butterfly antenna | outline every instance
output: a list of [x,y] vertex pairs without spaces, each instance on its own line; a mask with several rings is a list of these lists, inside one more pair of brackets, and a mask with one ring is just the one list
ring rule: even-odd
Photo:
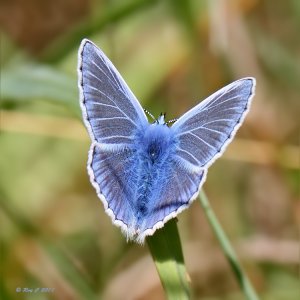
[[155,118],[148,110],[144,109],[144,112],[150,116],[155,122],[156,120]]
[[171,123],[173,123],[177,121],[179,119],[174,118],[174,119],[167,121],[166,124],[169,125]]

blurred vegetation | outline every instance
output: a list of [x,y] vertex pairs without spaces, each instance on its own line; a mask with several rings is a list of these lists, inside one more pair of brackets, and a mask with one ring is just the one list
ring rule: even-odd
[[[1,252],[0,263],[1,299],[163,299],[163,291],[147,248],[132,244],[127,244],[119,229],[112,225],[88,180],[86,169],[87,153],[90,141],[81,121],[77,87],[77,49],[82,38],[89,37],[109,56],[143,105],[155,115],[167,111],[168,120],[177,117],[214,91],[235,79],[245,76],[257,77],[257,91],[251,111],[235,140],[223,156],[210,169],[204,187],[223,226],[234,246],[261,299],[289,300],[300,299],[299,276],[299,236],[298,225],[300,221],[299,185],[300,45],[300,1],[244,0],[182,1],[116,0],[72,0],[57,1],[12,0],[0,2],[1,66],[0,204]],[[179,225],[187,268],[190,275],[195,299],[244,299],[209,227],[199,204],[195,202],[190,209],[179,216]],[[16,292],[17,287],[39,289],[36,293]],[[46,291],[41,288],[55,289]]]

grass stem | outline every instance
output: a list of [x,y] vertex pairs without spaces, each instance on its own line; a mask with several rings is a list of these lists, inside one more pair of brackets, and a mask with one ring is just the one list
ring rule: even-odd
[[216,216],[210,205],[207,197],[203,190],[201,190],[199,195],[199,199],[202,206],[204,210],[206,216],[216,236],[227,259],[241,288],[247,300],[257,300],[259,299],[252,285],[242,267],[236,255],[234,250],[231,245]]

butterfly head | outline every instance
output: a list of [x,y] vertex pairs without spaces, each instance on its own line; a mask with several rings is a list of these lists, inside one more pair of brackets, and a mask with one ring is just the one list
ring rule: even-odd
[[166,125],[165,119],[166,113],[161,113],[157,120],[156,119],[156,124],[159,125]]

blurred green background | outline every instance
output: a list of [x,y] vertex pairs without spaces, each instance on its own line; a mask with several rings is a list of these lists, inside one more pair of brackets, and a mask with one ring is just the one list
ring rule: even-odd
[[[254,76],[257,80],[257,90],[251,110],[237,136],[225,153],[210,169],[204,188],[216,213],[235,248],[261,299],[300,299],[299,258],[299,226],[300,218],[299,185],[300,1],[244,0],[173,0],[124,0],[63,0],[41,1],[2,0],[0,4],[1,64],[0,206],[1,250],[0,263],[1,299],[164,299],[162,287],[147,248],[126,242],[119,229],[112,225],[88,179],[86,169],[87,153],[90,142],[82,123],[77,90],[77,51],[81,40],[86,37],[92,40],[109,56],[144,107],[157,116],[166,110],[168,119],[176,118],[213,92],[228,83],[244,76]],[[181,214],[178,222],[186,264],[190,275],[195,299],[244,299],[201,209],[196,201],[189,209]]]

